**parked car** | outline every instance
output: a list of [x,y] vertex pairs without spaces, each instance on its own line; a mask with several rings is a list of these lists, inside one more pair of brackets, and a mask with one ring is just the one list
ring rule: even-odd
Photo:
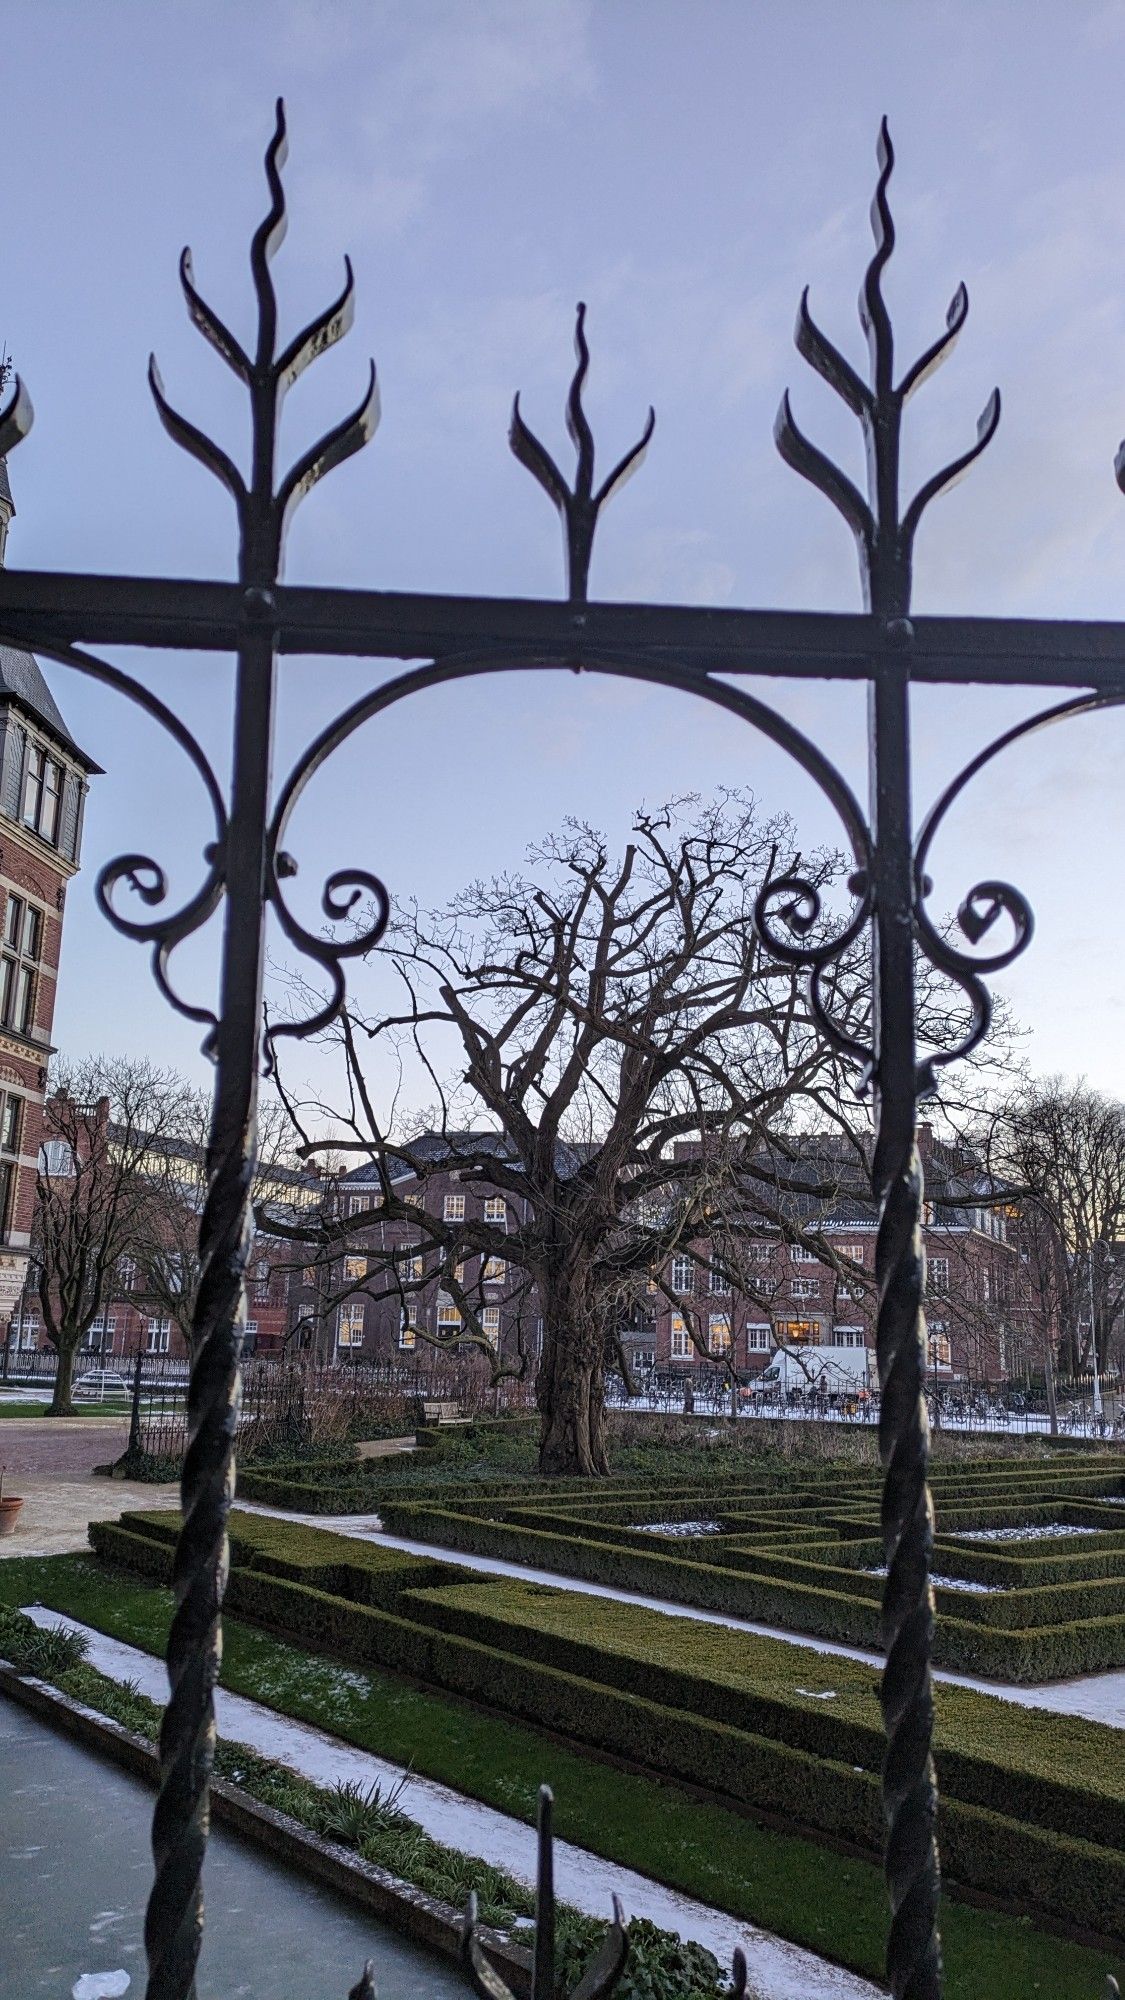
[[110,1368],[94,1368],[83,1373],[73,1385],[75,1395],[103,1397],[108,1396],[129,1396],[130,1390],[129,1385],[120,1373]]

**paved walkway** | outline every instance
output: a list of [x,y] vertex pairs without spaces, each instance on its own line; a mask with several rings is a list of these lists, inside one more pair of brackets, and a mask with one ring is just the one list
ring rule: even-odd
[[92,1467],[116,1460],[125,1447],[129,1424],[117,1419],[36,1417],[0,1420],[0,1463],[5,1469],[5,1492],[25,1499],[14,1534],[0,1538],[0,1558],[68,1553],[88,1548],[87,1526],[91,1520],[115,1519],[124,1511],[178,1506],[179,1494],[177,1484],[160,1485],[93,1477]]
[[[530,1887],[535,1882],[536,1836],[532,1827],[508,1815],[255,1702],[220,1689],[216,1690],[217,1725],[225,1741],[240,1743],[326,1787],[352,1782],[366,1792],[374,1782],[384,1790],[403,1783],[402,1809],[438,1841],[503,1868]],[[561,1899],[594,1917],[609,1919],[611,1894],[620,1895],[628,1916],[642,1917],[712,1950],[723,1966],[729,1966],[734,1948],[741,1945],[747,1956],[752,1992],[762,2000],[879,2000],[879,1990],[865,1980],[801,1948],[570,1843],[554,1841],[555,1885]],[[163,1703],[168,1688],[162,1661],[41,1606],[26,1609],[40,1626],[77,1628],[88,1638],[87,1662],[117,1682],[133,1682],[143,1694]],[[354,1683],[358,1669],[347,1668],[348,1681]]]

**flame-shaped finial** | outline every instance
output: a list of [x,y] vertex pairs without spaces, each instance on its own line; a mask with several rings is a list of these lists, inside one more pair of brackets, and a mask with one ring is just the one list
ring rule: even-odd
[[856,535],[866,607],[888,618],[905,618],[910,608],[914,538],[924,510],[938,494],[949,489],[989,444],[1000,419],[1000,395],[995,389],[978,420],[976,443],[923,484],[905,509],[901,507],[899,485],[902,412],[911,395],[951,353],[968,314],[966,286],[959,285],[947,310],[945,331],[913,364],[894,386],[894,332],[882,291],[882,275],[895,246],[895,231],[887,194],[895,157],[885,117],[881,123],[877,151],[879,173],[870,213],[875,250],[866,270],[859,298],[859,313],[869,350],[869,383],[864,380],[811,318],[806,288],[800,303],[794,341],[799,351],[861,421],[867,452],[868,496],[866,501],[851,480],[797,428],[787,391],[783,396],[774,428],[776,446],[786,462],[827,496]]
[[589,568],[595,531],[601,509],[642,464],[655,427],[655,410],[650,406],[642,437],[617,464],[599,489],[593,491],[595,452],[593,436],[581,401],[591,356],[585,333],[586,305],[580,301],[576,310],[575,346],[578,359],[565,407],[567,428],[576,450],[577,460],[574,489],[569,488],[554,459],[521,418],[519,392],[514,399],[509,434],[510,448],[517,459],[530,471],[558,509],[563,523],[567,562],[568,601],[575,604],[587,601]]

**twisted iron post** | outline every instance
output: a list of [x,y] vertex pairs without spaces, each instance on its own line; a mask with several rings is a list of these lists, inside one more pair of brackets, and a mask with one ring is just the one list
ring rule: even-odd
[[880,286],[896,238],[886,192],[895,160],[885,119],[878,145],[879,174],[871,212],[875,250],[864,277],[858,306],[871,360],[866,383],[812,320],[805,292],[796,329],[797,348],[860,420],[866,449],[868,498],[797,429],[786,394],[774,433],[781,456],[829,497],[857,538],[865,608],[883,621],[885,643],[872,661],[869,686],[870,880],[865,885],[872,907],[872,1072],[877,1120],[871,1184],[880,1208],[876,1247],[878,1372],[882,1391],[879,1438],[884,1475],[882,1526],[887,1569],[882,1623],[886,1660],[880,1693],[888,1744],[884,1761],[885,1869],[892,1912],[887,1958],[888,1979],[896,2000],[940,2000],[942,1977],[938,1914],[940,1887],[931,1677],[934,1606],[930,1577],[934,1517],[928,1485],[929,1429],[925,1398],[924,1262],[922,1245],[923,1175],[916,1139],[919,1088],[932,1083],[933,1062],[918,1067],[914,965],[920,900],[929,886],[916,877],[912,830],[909,662],[913,545],[924,509],[986,448],[1000,417],[996,392],[980,417],[975,445],[924,483],[905,509],[899,496],[902,412],[909,396],[949,354],[968,313],[967,293],[959,286],[948,311],[946,332],[894,383],[894,333]]
[[[244,1273],[250,1246],[252,1190],[257,1158],[258,1077],[261,1068],[265,910],[276,892],[277,860],[270,811],[277,647],[274,590],[281,574],[286,523],[294,507],[319,478],[369,439],[377,421],[374,364],[364,402],[277,482],[278,425],[283,396],[305,367],[346,332],[352,318],[352,273],[336,303],[277,357],[277,304],[269,266],[286,230],[286,211],[280,172],[286,153],[285,113],[279,100],[275,130],[264,160],[271,204],[251,243],[250,258],[258,318],[256,352],[249,356],[196,289],[188,250],[181,259],[181,280],[192,320],[248,388],[251,414],[251,474],[247,482],[224,452],[168,404],[154,359],[149,380],[161,420],[171,437],[225,484],[238,511],[244,630],[237,651],[230,810],[214,864],[226,896],[218,1007],[207,1045],[217,1064],[206,1161],[207,1191],[199,1235],[200,1279],[194,1314],[187,1442],[181,1485],[183,1519],[173,1569],[175,1608],[166,1651],[171,1692],[159,1736],[161,1776],[152,1834],[156,1873],[146,1915],[147,2000],[193,2000],[203,1924],[202,1867],[209,1828],[209,1787],[215,1752],[214,1690],[222,1660],[221,1611],[229,1564],[227,1520],[234,1492],[234,1451],[245,1318]],[[371,1991],[367,1973],[355,1993]]]

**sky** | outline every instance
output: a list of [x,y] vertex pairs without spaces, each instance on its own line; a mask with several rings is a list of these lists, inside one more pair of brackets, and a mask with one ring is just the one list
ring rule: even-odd
[[[284,435],[292,455],[359,401],[370,354],[379,368],[384,419],[373,443],[308,497],[289,535],[287,581],[423,591],[557,597],[564,589],[558,519],[505,445],[511,400],[568,468],[563,416],[576,300],[586,300],[593,361],[587,401],[604,468],[638,437],[650,402],[658,419],[646,465],[604,515],[590,588],[601,599],[858,610],[855,546],[828,503],[782,464],[771,441],[775,410],[786,386],[801,426],[861,480],[856,423],[792,349],[794,310],[806,282],[821,326],[864,366],[854,300],[867,259],[878,119],[888,115],[898,160],[891,193],[899,240],[886,285],[903,362],[935,338],[960,280],[972,302],[957,353],[909,406],[906,472],[916,482],[967,446],[994,384],[1004,397],[999,434],[969,478],[929,510],[915,550],[917,612],[1125,617],[1125,504],[1112,472],[1125,421],[1125,4],[831,0],[259,0],[154,8],[145,0],[7,0],[4,229],[0,241],[0,336],[31,389],[37,424],[9,465],[18,510],[7,558],[16,567],[231,577],[237,548],[229,497],[160,430],[144,379],[151,347],[175,404],[238,455],[246,441],[238,386],[188,324],[176,274],[181,245],[191,244],[199,286],[244,340],[251,328],[247,242],[265,207],[261,161],[279,92],[287,102],[289,235],[274,266],[284,327],[293,331],[338,291],[345,250],[357,267],[356,327],[289,396]],[[520,860],[529,844],[573,813],[621,841],[634,807],[733,784],[792,814],[806,846],[839,838],[826,806],[781,754],[700,701],[624,683],[522,673],[423,696],[353,738],[312,783],[292,825],[294,908],[315,925],[319,884],[351,861],[430,903]],[[1125,1095],[1125,934],[1116,887],[1125,840],[1125,715],[1100,715],[1014,748],[967,791],[934,854],[935,907],[951,910],[980,878],[1010,878],[1038,916],[1033,946],[1001,980],[1036,1069],[1074,1071]],[[124,850],[155,854],[182,898],[198,884],[207,824],[198,782],[176,748],[125,703],[56,665],[46,671],[73,734],[105,769],[90,797],[82,870],[69,899],[55,1038],[66,1052],[144,1053],[204,1080],[196,1028],[167,1011],[136,948],[111,931],[93,903],[97,867]],[[1033,705],[1017,692],[921,690],[914,696],[918,815],[978,746]],[[230,720],[229,659],[111,654],[161,692],[226,769]],[[284,661],[276,770],[382,670],[367,662]],[[766,697],[809,732],[866,795],[863,691],[769,683]],[[181,987],[203,1001],[214,991],[216,924],[181,953]]]

